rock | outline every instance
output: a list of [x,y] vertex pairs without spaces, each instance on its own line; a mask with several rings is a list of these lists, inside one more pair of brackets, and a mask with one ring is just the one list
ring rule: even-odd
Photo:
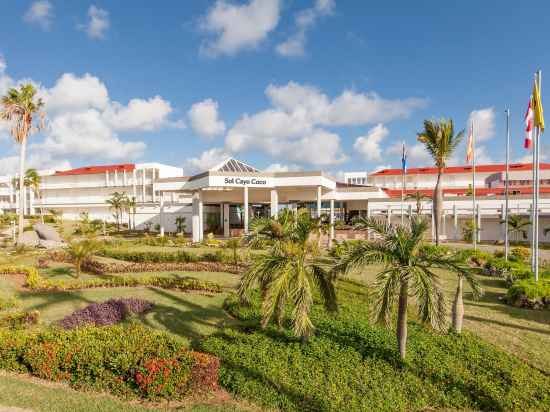
[[46,224],[38,223],[33,225],[33,229],[37,232],[39,237],[44,240],[49,240],[59,242],[63,242],[63,240],[55,228]]
[[59,242],[52,240],[48,240],[40,239],[39,242],[39,247],[47,249],[54,249],[61,248],[65,246],[65,242]]
[[17,245],[21,245],[29,247],[37,247],[39,244],[40,239],[36,231],[27,231],[23,232],[21,236],[19,237],[17,241]]

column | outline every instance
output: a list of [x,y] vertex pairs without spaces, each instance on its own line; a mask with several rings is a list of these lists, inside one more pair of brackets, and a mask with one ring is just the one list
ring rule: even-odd
[[114,171],[114,185],[117,186],[118,186],[118,173],[116,169]]
[[200,233],[199,235],[200,229],[200,222],[199,213],[200,209],[199,205],[200,199],[200,192],[193,192],[192,201],[192,239],[194,243],[200,242],[201,238]]
[[504,240],[505,236],[505,226],[504,222],[505,216],[504,210],[505,212],[505,208],[504,204],[501,204],[500,219],[501,223],[500,226],[501,232],[501,236]]
[[317,188],[317,216],[315,217],[319,218],[321,216],[322,192],[322,188],[323,187],[319,186]]
[[146,169],[141,169],[142,173],[142,202],[145,202],[146,200],[146,189],[145,185],[146,175]]
[[244,186],[244,201],[243,205],[244,209],[243,215],[244,225],[244,233],[247,234],[248,232],[249,211],[249,199],[248,186]]
[[392,206],[388,205],[387,212],[387,223],[390,224],[391,224],[391,207]]
[[14,207],[15,203],[15,192],[11,176],[8,176],[10,199],[10,207]]
[[171,195],[171,203],[174,204],[176,203],[175,198],[175,192],[172,192]]
[[135,168],[132,172],[132,182],[133,196],[136,201],[137,201],[137,196],[136,179],[136,171]]
[[477,217],[476,222],[477,242],[480,242],[481,240],[481,234],[480,236],[481,228],[481,218],[480,207],[478,203],[476,206],[476,213]]
[[453,205],[453,218],[454,236],[454,240],[458,240],[459,239],[458,228],[458,218],[456,205],[457,204]]
[[156,202],[155,184],[156,174],[156,169],[152,169],[151,185],[152,189],[152,201],[155,202]]
[[163,237],[164,237],[164,229],[165,231],[164,224],[164,201],[163,196],[160,196],[160,212],[159,217],[160,223],[159,221],[160,227],[160,236]]
[[199,231],[200,240],[201,242],[204,238],[204,213],[203,200],[202,193],[199,189]]
[[270,193],[270,213],[271,217],[277,217],[278,215],[278,193],[276,189],[272,189]]
[[228,203],[224,203],[223,206],[223,225],[224,237],[229,238],[230,236],[230,216],[229,214],[230,210],[230,206]]
[[34,207],[34,196],[35,198],[34,192],[33,190],[29,188],[29,215],[34,215],[35,212]]
[[128,182],[127,181],[127,173],[125,169],[123,171],[123,185],[126,186],[127,186]]
[[105,186],[108,187],[109,185],[109,173],[106,169],[105,174]]
[[334,227],[334,199],[330,199],[330,239],[329,246],[330,248],[330,243],[334,240],[335,236]]

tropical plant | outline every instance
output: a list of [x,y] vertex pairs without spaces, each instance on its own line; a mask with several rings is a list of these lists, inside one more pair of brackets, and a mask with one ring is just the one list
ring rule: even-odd
[[409,194],[405,197],[405,200],[414,200],[416,203],[416,215],[420,215],[422,211],[422,201],[432,199],[428,196],[419,191],[416,191],[415,193]]
[[[527,231],[526,227],[530,225],[530,221],[520,215],[508,215],[508,233],[513,236],[515,241],[519,241],[518,237],[521,233],[523,239],[527,239]],[[501,223],[505,223],[505,220],[502,220]]]
[[[36,169],[32,168],[26,170],[24,180],[24,185],[32,190],[40,204],[41,195],[40,192],[41,178]],[[40,214],[41,222],[44,223],[44,218],[43,209],[41,205],[40,210]]]
[[[37,91],[32,84],[24,84],[18,88],[10,88],[7,92],[1,99],[0,119],[8,122],[11,128],[10,133],[14,139],[20,146],[19,179],[19,186],[21,189],[24,185],[25,155],[27,141],[30,135],[43,127],[43,123],[44,115],[42,111],[44,104],[41,98],[35,99]],[[18,236],[22,235],[24,227],[24,206],[22,200],[19,204]],[[38,121],[36,121],[36,115],[38,115]]]
[[228,239],[225,243],[225,247],[231,250],[232,252],[232,256],[233,264],[238,264],[239,260],[238,249],[241,243],[241,239],[239,238],[230,238],[232,239]]
[[265,327],[273,320],[282,327],[285,310],[288,304],[293,307],[290,316],[293,333],[304,340],[308,339],[315,329],[309,315],[312,308],[314,290],[318,288],[327,311],[336,311],[336,297],[330,261],[320,253],[317,242],[311,241],[311,235],[318,232],[318,221],[310,216],[309,212],[304,210],[290,218],[291,214],[283,214],[283,220],[289,219],[281,223],[278,219],[272,219],[272,223],[265,226],[265,232],[261,231],[261,236],[272,235],[272,245],[267,253],[255,256],[251,266],[243,276],[238,291],[238,296],[243,303],[249,303],[252,289],[259,287],[263,302],[262,307],[262,326]]
[[458,272],[464,276],[469,276],[468,269],[454,254],[441,253],[438,248],[431,247],[424,245],[422,240],[428,227],[427,221],[416,215],[409,223],[402,225],[394,225],[372,218],[362,218],[356,222],[355,227],[359,230],[370,230],[375,233],[377,241],[355,241],[342,250],[334,269],[338,273],[361,272],[369,265],[382,264],[383,268],[377,276],[374,288],[377,297],[374,315],[376,321],[384,324],[389,328],[392,324],[394,308],[397,302],[397,341],[401,357],[405,359],[407,336],[407,310],[410,297],[414,297],[417,304],[418,316],[421,321],[428,323],[435,329],[443,329],[446,319],[446,303],[440,280],[434,269],[442,269]]
[[63,219],[63,210],[49,209],[49,213],[52,217],[55,223],[62,223]]
[[436,185],[433,194],[433,201],[436,243],[438,246],[440,242],[440,229],[442,221],[443,194],[442,185],[442,179],[447,162],[463,138],[464,132],[463,130],[455,134],[453,121],[450,119],[443,119],[439,120],[424,120],[424,130],[417,134],[418,140],[424,144],[428,152],[432,157],[438,172]]
[[71,241],[66,248],[67,252],[71,258],[75,266],[76,278],[80,277],[82,263],[87,259],[88,259],[100,249],[101,245],[96,241],[92,239],[86,239],[79,241]]
[[472,242],[474,233],[476,231],[476,227],[477,225],[471,220],[467,221],[466,221],[462,229],[463,240],[467,242]]
[[135,230],[135,218],[137,211],[137,203],[136,199],[133,195],[131,198],[126,197],[125,201],[125,205],[127,209],[128,213],[128,228],[134,230]]
[[117,230],[120,230],[122,215],[126,202],[127,197],[125,193],[114,192],[109,199],[106,200],[106,203],[109,204],[109,208],[114,212],[113,215],[115,219],[117,227]]
[[175,220],[175,222],[178,234],[179,233],[183,233],[185,229],[186,223],[185,225],[186,219],[184,216],[177,216]]

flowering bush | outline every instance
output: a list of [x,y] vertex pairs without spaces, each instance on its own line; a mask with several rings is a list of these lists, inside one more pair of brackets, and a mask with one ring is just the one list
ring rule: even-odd
[[[0,368],[20,372],[25,372],[41,378],[56,381],[65,381],[74,387],[105,391],[128,398],[165,399],[181,399],[203,381],[194,382],[194,377],[206,375],[217,377],[218,373],[216,367],[219,363],[214,356],[205,355],[210,362],[197,362],[194,352],[187,351],[182,341],[165,333],[152,330],[138,324],[107,326],[102,328],[92,327],[85,327],[72,330],[52,329],[37,331],[22,331],[0,330]],[[215,385],[201,388],[207,390],[214,389]],[[206,368],[208,373],[201,371]]]
[[129,314],[142,314],[152,309],[153,303],[146,300],[134,298],[122,298],[120,299],[111,299],[104,302],[91,304],[82,309],[76,311],[62,319],[58,324],[65,329],[71,329],[89,324],[99,326],[112,325],[120,322],[126,318]]
[[22,274],[26,276],[26,284],[30,289],[38,288],[42,284],[43,280],[39,273],[37,269],[33,267],[20,265],[2,265],[0,268],[0,274]]
[[202,271],[234,273],[242,273],[243,267],[239,265],[229,264],[211,261],[197,262],[116,262],[112,263],[102,262],[96,259],[90,259],[82,264],[83,270],[96,274],[117,273],[143,272],[166,271],[173,271],[171,270],[184,271],[200,272]]
[[0,319],[0,327],[17,328],[23,328],[27,326],[37,324],[39,319],[39,311],[33,310],[35,311],[18,311],[9,313],[1,316]]

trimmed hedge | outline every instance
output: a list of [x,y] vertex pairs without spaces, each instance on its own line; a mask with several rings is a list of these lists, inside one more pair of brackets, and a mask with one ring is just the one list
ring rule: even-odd
[[55,381],[66,381],[73,387],[104,391],[126,398],[143,398],[152,400],[167,399],[171,400],[184,398],[190,391],[200,390],[209,391],[217,388],[217,378],[219,362],[214,356],[188,351],[180,340],[163,333],[135,324],[120,326],[86,327],[68,331],[53,329],[42,331],[20,331],[0,330],[0,368],[18,372],[29,373],[40,378]]
[[142,272],[169,271],[186,271],[199,272],[203,271],[214,272],[222,272],[238,274],[243,271],[243,266],[217,262],[169,262],[153,263],[141,262],[137,263],[133,262],[101,262],[96,259],[89,259],[82,263],[82,269],[88,272],[98,274],[119,273]]
[[285,330],[277,330],[273,325],[264,330],[259,327],[260,313],[259,298],[254,299],[252,307],[241,307],[233,296],[225,302],[230,313],[246,323],[241,329],[229,329],[208,338],[201,344],[201,349],[221,358],[220,384],[234,394],[267,407],[283,411],[400,411],[445,409],[498,411],[521,410],[550,410],[550,377],[469,333],[444,335],[435,333],[414,322],[409,322],[409,336],[406,363],[400,362],[394,332],[368,322],[368,293],[365,288],[349,282],[340,281],[338,287],[339,313],[331,316],[324,311],[319,300],[315,303],[312,316],[318,332],[306,343],[302,343]]

